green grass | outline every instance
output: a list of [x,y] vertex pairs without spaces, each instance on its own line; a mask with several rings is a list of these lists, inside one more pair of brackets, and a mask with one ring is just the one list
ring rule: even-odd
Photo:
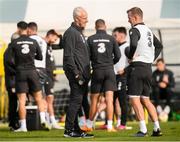
[[[150,136],[142,138],[133,137],[132,135],[138,131],[138,123],[127,123],[131,126],[133,126],[133,129],[131,130],[127,130],[119,131],[116,133],[109,133],[104,130],[96,130],[92,133],[96,136],[95,137],[90,139],[76,138],[64,138],[63,135],[63,130],[52,130],[48,132],[49,131],[32,131],[25,133],[18,133],[10,132],[7,127],[8,126],[1,126],[0,124],[0,141],[180,141],[180,122],[170,122],[166,123],[161,123],[162,133],[163,131],[163,136],[161,137],[152,137]],[[150,123],[148,125],[149,136],[150,135],[152,131],[153,125],[154,124]]]

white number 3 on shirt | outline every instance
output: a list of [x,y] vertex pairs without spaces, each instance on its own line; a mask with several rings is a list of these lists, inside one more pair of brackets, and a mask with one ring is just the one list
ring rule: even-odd
[[21,52],[24,54],[28,54],[30,50],[29,47],[29,45],[28,44],[24,44],[21,46],[22,48]]
[[104,53],[106,51],[105,44],[103,43],[99,43],[97,46],[99,47],[98,50],[99,53]]

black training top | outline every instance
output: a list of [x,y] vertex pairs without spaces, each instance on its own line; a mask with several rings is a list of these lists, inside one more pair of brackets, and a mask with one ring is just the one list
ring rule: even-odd
[[90,77],[90,63],[88,47],[87,43],[84,36],[82,32],[84,30],[73,23],[72,24],[65,32],[63,36],[63,47],[64,51],[63,60],[63,69],[66,71],[72,72],[74,76],[78,75],[79,74],[83,75],[84,78],[89,79]]
[[117,63],[119,60],[121,56],[120,49],[119,51],[118,45],[114,38],[110,35],[107,34],[106,31],[102,30],[97,30],[96,34],[93,35],[88,38],[88,43],[90,50],[90,58],[92,62],[92,68],[95,69],[104,69],[113,68],[113,65]]
[[29,70],[35,69],[34,60],[34,59],[41,60],[42,60],[42,55],[41,50],[37,42],[33,39],[32,39],[26,35],[23,35],[21,36],[12,42],[11,46],[10,44],[12,51],[12,57],[14,57],[15,67],[16,65],[16,71],[27,70],[31,69]]

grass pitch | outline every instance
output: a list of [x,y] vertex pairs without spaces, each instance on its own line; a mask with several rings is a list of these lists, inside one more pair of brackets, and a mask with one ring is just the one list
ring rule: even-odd
[[180,141],[180,122],[175,122],[161,123],[161,127],[163,134],[163,136],[161,137],[152,137],[149,135],[151,135],[153,127],[153,124],[151,123],[148,124],[148,130],[149,136],[147,137],[140,138],[134,137],[132,135],[138,131],[138,123],[134,123],[130,122],[128,125],[133,127],[133,129],[131,130],[125,130],[119,131],[115,133],[109,133],[104,130],[96,130],[92,132],[95,136],[94,138],[84,139],[86,138],[64,138],[63,135],[64,130],[60,130],[42,131],[30,131],[26,133],[18,133],[10,132],[7,126],[8,125],[4,125],[0,124],[0,141],[19,141],[17,142],[24,141],[50,141],[97,141]]

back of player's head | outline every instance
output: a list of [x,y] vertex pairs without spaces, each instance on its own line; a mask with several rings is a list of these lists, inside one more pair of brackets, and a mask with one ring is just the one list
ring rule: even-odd
[[127,35],[127,31],[125,27],[117,27],[113,29],[113,34],[114,32],[125,33],[123,34]]
[[28,28],[32,30],[33,31],[37,31],[38,29],[38,27],[36,23],[34,22],[29,22],[28,24]]
[[22,30],[26,30],[28,26],[28,25],[25,21],[21,21],[17,23],[17,27]]
[[135,16],[136,15],[137,15],[142,18],[143,18],[143,11],[138,7],[134,7],[132,8],[128,10],[127,9],[127,13],[131,12],[131,14]]
[[105,27],[105,21],[102,19],[98,19],[95,21],[95,25],[96,29],[103,28]]
[[53,35],[55,35],[59,37],[59,35],[54,29],[50,29],[47,33],[46,36]]

